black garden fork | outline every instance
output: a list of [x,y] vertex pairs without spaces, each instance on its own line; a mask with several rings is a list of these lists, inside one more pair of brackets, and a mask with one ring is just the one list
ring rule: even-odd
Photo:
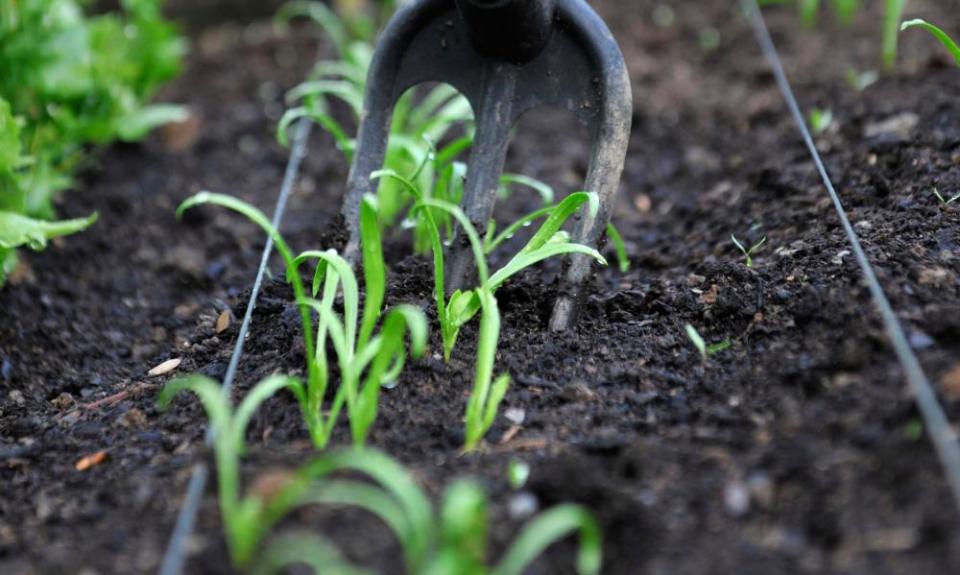
[[[359,208],[362,197],[374,189],[369,175],[383,166],[393,109],[399,97],[412,87],[427,82],[444,82],[454,87],[472,104],[476,120],[475,140],[468,166],[463,202],[464,211],[476,229],[485,229],[492,213],[512,127],[525,112],[543,105],[568,108],[589,129],[592,146],[585,190],[598,194],[600,206],[596,216],[584,215],[576,222],[573,240],[593,247],[604,241],[623,167],[631,124],[632,98],[629,79],[621,51],[607,27],[585,0],[412,0],[399,9],[381,36],[370,68],[356,149],[343,210],[350,236],[346,254],[353,259],[359,250]],[[556,331],[567,329],[573,322],[585,283],[592,273],[592,260],[584,255],[571,255],[566,263],[549,327]],[[473,272],[473,262],[465,234],[459,234],[450,247],[447,290],[461,288]]]

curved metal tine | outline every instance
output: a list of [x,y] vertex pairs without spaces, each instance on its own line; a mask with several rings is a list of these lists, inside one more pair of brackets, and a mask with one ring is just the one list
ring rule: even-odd
[[[600,206],[596,217],[582,216],[574,230],[573,242],[600,247],[612,215],[629,141],[633,109],[630,79],[623,57],[615,40],[606,25],[592,9],[583,2],[574,0],[563,3],[580,26],[587,43],[593,51],[597,75],[603,84],[602,110],[598,118],[591,123],[592,146],[585,190],[598,193]],[[549,325],[551,331],[563,331],[570,328],[575,321],[586,283],[592,274],[593,262],[588,256],[576,254],[570,257],[561,281],[560,294],[555,303]]]
[[[492,217],[514,120],[513,106],[516,83],[516,71],[512,65],[493,65],[488,68],[481,105],[477,113],[477,129],[469,161],[462,205],[465,213],[472,225],[481,233],[486,229],[487,223]],[[474,279],[475,269],[474,256],[465,233],[458,233],[449,249],[449,262],[447,272],[446,288],[449,293],[462,288]]]
[[360,204],[365,194],[377,191],[377,185],[370,180],[370,175],[383,167],[387,150],[390,127],[396,102],[405,89],[409,87],[410,81],[403,77],[408,48],[413,39],[430,20],[442,0],[416,0],[404,4],[394,16],[382,34],[375,51],[368,76],[354,159],[350,170],[342,212],[349,235],[349,239],[343,255],[354,266],[359,255],[359,218]]

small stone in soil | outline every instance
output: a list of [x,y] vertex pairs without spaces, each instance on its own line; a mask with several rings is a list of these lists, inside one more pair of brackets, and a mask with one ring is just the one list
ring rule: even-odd
[[517,425],[522,425],[525,420],[525,410],[518,408],[508,408],[504,413],[504,417],[511,422]]
[[522,520],[531,517],[538,511],[539,503],[536,496],[529,492],[522,492],[510,498],[508,505],[509,514],[512,520]]
[[725,487],[724,494],[724,500],[727,511],[734,517],[741,517],[750,511],[750,493],[747,485],[743,482],[738,480],[730,483]]

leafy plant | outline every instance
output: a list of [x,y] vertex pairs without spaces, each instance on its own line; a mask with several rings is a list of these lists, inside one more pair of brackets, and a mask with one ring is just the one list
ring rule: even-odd
[[727,349],[731,346],[731,342],[727,340],[712,344],[707,344],[696,328],[689,324],[685,324],[685,330],[686,334],[700,354],[704,363],[710,357]]
[[757,243],[748,248],[737,239],[735,235],[731,235],[731,239],[736,247],[745,257],[745,265],[749,268],[753,268],[753,256],[766,242],[767,237],[764,237]]
[[[486,242],[482,241],[477,231],[460,208],[447,202],[426,197],[414,183],[391,170],[381,170],[371,175],[373,179],[387,178],[400,182],[415,200],[414,212],[422,219],[428,231],[434,258],[434,289],[438,317],[441,327],[445,359],[449,358],[461,328],[480,311],[483,303],[480,291],[486,290],[492,295],[506,280],[523,270],[546,259],[564,254],[579,253],[590,256],[605,265],[606,261],[595,249],[571,242],[568,233],[560,231],[563,224],[586,203],[594,215],[599,206],[596,194],[579,192],[570,195],[557,205],[534,212],[511,226],[502,234],[493,239],[489,228]],[[479,275],[479,288],[467,291],[457,290],[447,298],[445,288],[444,255],[444,243],[434,215],[436,211],[445,212],[458,222],[469,241]],[[526,223],[543,217],[547,218],[540,228],[520,251],[506,265],[490,276],[485,255]]]
[[[146,104],[158,87],[178,73],[185,44],[173,26],[160,15],[159,0],[123,0],[123,12],[84,16],[85,3],[77,0],[0,0],[0,213],[17,215],[36,220],[54,219],[53,196],[70,186],[73,173],[84,164],[89,145],[105,145],[117,139],[131,141],[141,139],[154,126],[186,117],[183,109],[175,106]],[[12,247],[0,248],[0,284],[13,263],[14,253]],[[84,226],[66,225],[59,228],[77,232]]]
[[[253,415],[263,402],[285,388],[297,395],[303,384],[295,378],[273,375],[254,386],[235,410],[215,381],[197,374],[169,382],[158,396],[158,407],[165,410],[176,395],[187,390],[199,397],[214,430],[214,453],[219,490],[219,505],[224,525],[224,532],[233,564],[239,568],[249,567],[268,532],[293,509],[309,504],[334,504],[360,507],[382,518],[400,540],[410,573],[518,575],[552,543],[577,530],[582,540],[576,565],[580,574],[598,574],[601,560],[600,530],[589,512],[576,505],[558,505],[537,517],[523,529],[496,568],[486,567],[487,500],[481,488],[469,481],[455,482],[447,491],[440,515],[435,515],[428,499],[404,468],[384,454],[370,450],[345,451],[318,458],[288,477],[281,478],[276,489],[241,495],[239,461],[245,450],[245,432]],[[289,564],[306,562],[319,567],[315,572],[350,573],[360,572],[346,564],[334,548],[317,536],[289,535],[275,542],[276,547],[269,547],[258,564],[259,572],[272,573]],[[329,478],[332,474],[343,471],[357,472],[368,476],[375,484]]]
[[937,188],[933,188],[933,193],[937,199],[943,204],[941,205],[948,206],[957,201],[960,200],[960,192],[953,196],[948,199],[943,195],[940,192]]
[[[346,505],[363,509],[380,518],[397,537],[401,544],[408,572],[429,575],[519,575],[550,545],[572,533],[580,533],[580,543],[576,564],[576,571],[583,575],[598,574],[601,564],[601,540],[599,528],[590,513],[580,506],[568,504],[557,506],[541,514],[526,525],[496,566],[489,566],[487,561],[488,501],[482,489],[470,480],[459,480],[450,485],[444,494],[441,508],[435,512],[426,495],[404,468],[387,456],[376,451],[366,450],[339,453],[321,458],[305,466],[271,505],[271,510],[265,519],[267,524],[272,524],[290,509],[308,504]],[[361,473],[373,482],[331,479],[329,475],[340,470]],[[299,562],[300,558],[293,556],[289,562]]]
[[[286,242],[264,214],[252,206],[230,196],[202,192],[185,201],[178,209],[178,216],[197,205],[210,204],[228,208],[245,216],[272,237],[287,267],[287,280],[293,288],[295,300],[300,312],[306,350],[307,384],[297,395],[313,442],[319,448],[326,447],[342,408],[346,406],[353,439],[358,446],[363,445],[376,416],[380,387],[395,381],[404,366],[406,355],[404,336],[409,332],[411,340],[411,355],[419,358],[426,348],[427,322],[422,310],[408,305],[397,306],[384,315],[379,334],[373,334],[380,319],[386,284],[386,272],[380,240],[376,201],[372,196],[365,197],[361,207],[361,236],[366,296],[362,318],[360,312],[358,282],[349,264],[334,251],[307,251],[295,258]],[[330,410],[325,413],[323,406],[329,385],[330,376],[326,345],[329,337],[337,357],[340,379]],[[308,296],[300,274],[301,266],[309,260],[318,260],[312,288],[313,297],[322,292],[322,298],[318,301]],[[342,295],[344,311],[342,317],[335,314],[334,305],[338,294]],[[311,311],[318,315],[315,329]]]
[[526,484],[531,472],[529,464],[526,463],[520,460],[511,460],[508,465],[508,479],[510,486],[514,489],[520,489]]
[[940,28],[921,19],[915,19],[905,22],[901,25],[900,30],[904,31],[908,29],[917,27],[925,30],[935,37],[948,51],[954,59],[957,65],[960,66],[960,46],[944,31]]
[[826,110],[818,108],[812,108],[809,113],[808,121],[813,132],[818,135],[825,133],[829,128],[833,122],[833,114],[831,110]]
[[260,542],[272,525],[263,522],[267,504],[256,494],[241,496],[239,460],[245,450],[245,434],[251,418],[261,404],[282,389],[288,389],[296,395],[302,394],[302,383],[297,379],[284,376],[272,376],[255,385],[236,409],[232,408],[230,399],[224,395],[216,382],[204,376],[192,375],[169,382],[161,391],[158,398],[158,409],[165,410],[176,395],[184,391],[193,392],[200,400],[206,412],[214,431],[214,453],[218,483],[218,500],[231,559],[235,566],[242,567],[250,563]]

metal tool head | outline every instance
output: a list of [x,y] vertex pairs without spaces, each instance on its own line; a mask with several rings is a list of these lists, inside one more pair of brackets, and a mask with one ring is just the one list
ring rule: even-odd
[[[393,109],[398,99],[413,86],[428,82],[444,82],[454,87],[471,103],[476,119],[476,135],[468,166],[462,209],[477,229],[485,229],[492,214],[511,130],[522,114],[541,106],[568,108],[589,129],[592,145],[585,189],[600,196],[600,208],[595,216],[585,215],[579,219],[573,234],[574,241],[595,247],[604,241],[625,159],[632,118],[632,97],[627,70],[619,47],[603,21],[584,0],[411,0],[399,10],[381,36],[370,69],[358,139],[343,210],[350,233],[347,254],[355,254],[359,247],[359,208],[362,197],[373,190],[370,174],[383,167]],[[573,255],[566,262],[559,294],[550,322],[550,329],[563,330],[571,325],[593,264],[587,256]],[[460,287],[472,272],[473,263],[463,233],[450,247],[448,289]]]

